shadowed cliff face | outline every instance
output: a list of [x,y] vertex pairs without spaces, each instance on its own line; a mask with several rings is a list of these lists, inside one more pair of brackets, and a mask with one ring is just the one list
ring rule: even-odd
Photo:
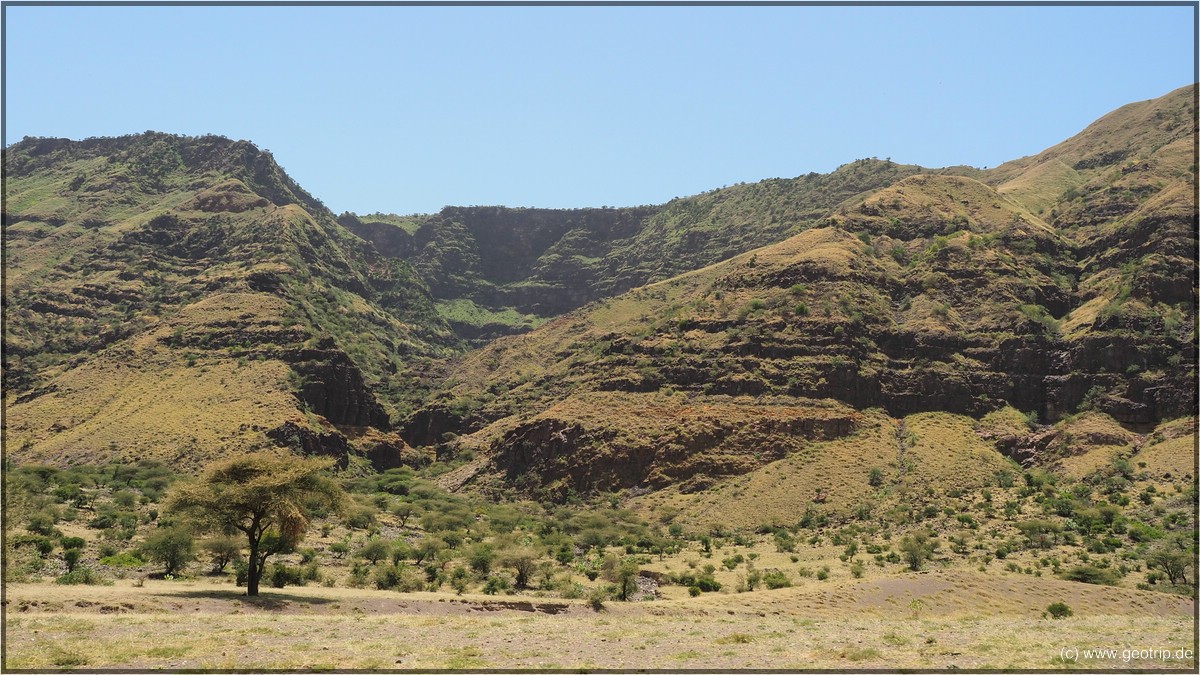
[[858,416],[850,408],[815,405],[801,401],[756,402],[720,396],[689,399],[651,395],[623,395],[601,394],[569,399],[505,434],[494,446],[497,465],[504,468],[506,479],[529,487],[550,486],[547,496],[558,500],[573,492],[609,491],[628,488],[657,489],[679,484],[699,489],[718,477],[743,474],[800,450],[806,443],[849,435],[855,430]]
[[[508,310],[542,318],[560,315],[597,299],[611,297],[647,283],[662,280],[786,238],[788,233],[810,227],[843,199],[878,188],[922,170],[918,167],[864,159],[825,176],[817,174],[734,186],[656,206],[562,210],[491,207],[448,207],[434,216],[388,217],[385,222],[343,213],[338,222],[373,244],[381,254],[412,262],[438,301],[468,300],[491,312]],[[526,332],[530,326],[483,315],[470,318],[447,313],[446,317],[460,337],[477,346],[502,335]]]

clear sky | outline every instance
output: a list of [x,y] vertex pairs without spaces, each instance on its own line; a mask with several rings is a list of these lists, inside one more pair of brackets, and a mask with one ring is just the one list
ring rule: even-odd
[[266,147],[297,181],[336,212],[432,212],[447,204],[564,207],[652,204],[738,182],[830,170],[869,155],[933,167],[957,164],[991,166],[1053,146],[1122,104],[1158,97],[1195,80],[1195,7],[1018,6],[918,7],[39,7],[6,6],[5,144],[30,136],[84,138],[154,130],[192,135],[215,133]]

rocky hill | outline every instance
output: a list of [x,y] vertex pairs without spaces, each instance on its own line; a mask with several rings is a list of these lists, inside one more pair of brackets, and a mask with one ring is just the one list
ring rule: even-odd
[[[497,336],[527,331],[544,321],[593,301],[693,270],[781,240],[814,225],[834,206],[853,196],[869,193],[905,177],[931,171],[920,167],[870,159],[851,163],[830,174],[817,174],[731,186],[656,206],[562,210],[491,207],[448,207],[436,215],[403,217],[383,214],[362,217],[348,213],[338,219],[345,227],[373,243],[383,255],[410,262],[427,281],[441,313],[461,336],[478,346]],[[941,174],[971,171],[961,168],[936,171]]]
[[410,451],[391,431],[391,418],[404,414],[421,388],[425,370],[449,355],[458,343],[435,312],[427,289],[408,264],[378,255],[372,247],[337,224],[331,212],[287,177],[270,155],[248,143],[213,137],[188,138],[148,132],[137,136],[79,141],[29,138],[5,151],[6,191],[3,217],[6,259],[4,376],[9,456],[59,463],[141,457],[167,458],[190,467],[216,456],[274,444],[337,455],[344,465],[354,453],[347,439],[361,438],[357,453],[375,452],[384,466]]
[[[477,459],[455,479],[465,482],[497,477],[499,490],[520,479],[556,498],[575,492],[656,488],[741,474],[795,452],[795,443],[863,433],[873,422],[855,412],[879,408],[896,421],[918,413],[951,413],[975,419],[1012,410],[1032,425],[1067,421],[1082,410],[1098,411],[1128,429],[1147,434],[1160,422],[1195,413],[1195,185],[1193,89],[1189,87],[1157,100],[1125,107],[1047,152],[968,177],[965,172],[909,175],[832,208],[809,228],[784,241],[581,308],[522,336],[498,340],[465,358],[430,406],[414,415],[405,432],[413,443],[434,443],[450,432]],[[990,449],[1028,460],[1034,453],[1027,429],[991,436]],[[904,438],[881,436],[893,459]],[[781,406],[792,422],[774,422]]]
[[1194,87],[1124,107],[1055,148],[985,171],[962,167],[932,170],[868,158],[831,173],[732,186],[654,206],[566,210],[450,207],[431,215],[333,214],[287,177],[270,156],[246,142],[151,133],[115,139],[28,139],[5,150],[5,395],[8,453],[15,460],[59,463],[154,456],[188,469],[217,456],[270,446],[333,455],[353,470],[446,461],[445,486],[557,500],[615,490],[669,500],[700,514],[712,490],[802,491],[806,501],[851,508],[870,468],[915,488],[948,479],[982,486],[1013,460],[1049,466],[1083,466],[1064,447],[1119,447],[1123,457],[1145,452],[1147,466],[1180,468],[1159,456],[1180,434],[1194,433],[1196,248]]

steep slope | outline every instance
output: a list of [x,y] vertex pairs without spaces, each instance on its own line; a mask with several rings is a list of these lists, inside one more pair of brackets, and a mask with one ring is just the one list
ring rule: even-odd
[[[1129,157],[1147,170],[1102,170],[1089,164],[1088,138],[1115,138],[1105,124],[1126,124],[1121,115],[1060,146],[1076,148],[1084,181],[1045,204],[1026,205],[1012,180],[1032,187],[1046,174],[1036,165],[975,176],[922,174],[902,178],[868,195],[849,199],[795,237],[689,273],[588,305],[522,336],[500,339],[462,360],[437,398],[407,421],[404,434],[413,444],[443,443],[443,453],[469,448],[477,459],[453,478],[503,492],[519,480],[555,499],[574,492],[654,488],[681,481],[698,489],[723,476],[747,473],[813,442],[860,432],[863,421],[853,412],[878,407],[897,419],[929,411],[978,417],[1010,406],[1039,421],[1054,422],[1081,409],[1099,410],[1140,434],[1161,421],[1195,412],[1195,289],[1185,276],[1195,265],[1195,193],[1181,187],[1194,179],[1194,167],[1177,168],[1179,139],[1194,138],[1195,126],[1167,129],[1167,135],[1128,133]],[[692,421],[709,409],[729,410],[737,424],[708,426]],[[731,462],[723,444],[734,428],[756,430],[736,444],[746,456]],[[1140,192],[1127,187],[1130,173],[1154,175]],[[1108,195],[1132,193],[1133,205],[1117,210]],[[1177,91],[1152,105],[1169,107],[1189,99]],[[1014,444],[992,443],[993,450],[1014,451]],[[789,423],[772,422],[784,408]],[[825,427],[831,413],[842,421]]]
[[[1038,155],[1006,164],[989,171],[985,179],[1002,193],[1036,207],[1071,248],[1074,265],[1070,311],[1060,318],[1068,357],[1063,374],[1050,385],[1068,391],[1067,399],[1075,402],[1096,386],[1105,408],[1124,421],[1141,421],[1189,413],[1193,410],[1196,280],[1196,87],[1190,85],[1153,100],[1127,105],[1095,122],[1077,136]],[[1083,378],[1085,372],[1106,373],[1105,381]]]
[[428,282],[442,314],[461,335],[478,345],[500,335],[524,332],[553,317],[592,301],[683,273],[783,239],[814,224],[844,200],[927,170],[880,160],[860,160],[830,173],[731,186],[656,206],[567,210],[517,209],[498,207],[449,207],[433,216],[342,215],[340,223],[374,244],[382,254],[410,261]]
[[390,416],[403,413],[431,359],[445,357],[455,340],[435,314],[427,292],[407,265],[378,256],[372,248],[339,226],[327,209],[292,182],[268,155],[250,144],[214,137],[190,138],[148,133],[138,136],[77,142],[55,139],[28,139],[6,150],[5,241],[5,383],[8,435],[14,459],[64,462],[139,457],[171,458],[192,465],[217,455],[263,446],[286,445],[349,457],[346,435],[387,436],[394,456],[405,448],[389,431]]

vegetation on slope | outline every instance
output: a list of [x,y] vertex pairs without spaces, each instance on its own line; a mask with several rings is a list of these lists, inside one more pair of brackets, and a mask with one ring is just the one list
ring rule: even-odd
[[10,434],[18,440],[14,453],[23,458],[177,457],[196,466],[207,456],[276,445],[270,431],[303,427],[307,448],[346,454],[331,426],[390,428],[390,416],[403,414],[421,394],[434,359],[444,358],[458,344],[436,313],[427,291],[406,263],[378,256],[372,248],[337,224],[327,209],[289,180],[269,156],[249,144],[214,137],[188,138],[149,133],[139,136],[81,141],[30,138],[5,151],[6,328],[4,377]]

